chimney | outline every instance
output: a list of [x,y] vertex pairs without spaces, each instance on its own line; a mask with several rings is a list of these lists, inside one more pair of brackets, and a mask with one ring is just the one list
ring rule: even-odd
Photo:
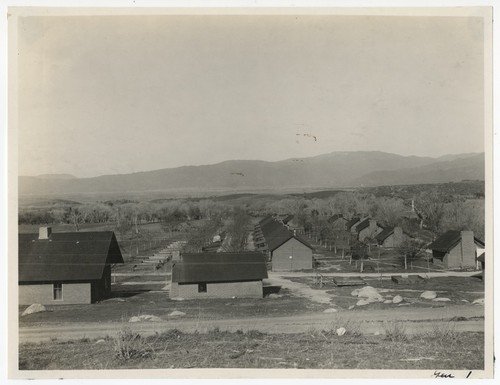
[[52,228],[50,227],[40,227],[39,230],[39,235],[38,239],[41,240],[45,239],[49,239],[50,236],[52,232]]
[[296,236],[296,229],[294,229],[293,232],[294,236]]
[[461,231],[461,233],[462,263],[461,262],[462,267],[475,267],[476,263],[475,261],[476,255],[476,249],[474,241],[474,235],[473,231]]
[[394,238],[394,244],[395,246],[399,246],[403,241],[403,232],[401,227],[397,226],[395,227],[394,228],[393,236]]
[[369,224],[370,234],[375,234],[377,229],[377,225],[376,220],[372,219],[369,219]]

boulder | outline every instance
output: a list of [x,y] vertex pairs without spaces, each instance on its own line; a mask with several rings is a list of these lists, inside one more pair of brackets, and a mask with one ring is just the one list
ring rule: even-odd
[[341,328],[336,329],[336,333],[338,336],[342,336],[346,333],[346,329],[343,327],[339,327]]
[[366,305],[370,303],[368,300],[364,299],[360,299],[356,304],[356,306],[362,306]]
[[348,307],[348,310],[351,310],[355,308],[355,307],[356,306],[352,305]]
[[479,299],[477,299],[472,302],[472,304],[483,305],[484,305],[485,301],[485,299],[483,298]]
[[378,301],[381,298],[383,298],[381,294],[374,288],[370,286],[365,286],[357,292],[358,299],[359,298],[367,298],[374,299]]
[[440,302],[446,302],[451,301],[451,299],[443,297],[437,297],[439,298],[434,298],[433,301]]
[[352,291],[351,294],[353,296],[357,297],[359,293],[360,289],[356,289]]
[[275,293],[272,293],[268,295],[268,298],[274,299],[283,297],[283,295]]
[[325,313],[333,313],[337,312],[337,309],[333,308],[330,308],[326,309],[322,312]]
[[163,320],[160,317],[152,315],[143,315],[139,316],[139,317],[141,321],[157,322],[161,322]]
[[396,304],[397,304],[403,301],[403,299],[400,295],[396,295],[392,300],[393,303]]
[[186,313],[179,311],[174,311],[170,313],[169,316],[177,317],[181,317],[186,315]]
[[436,298],[437,297],[437,293],[434,291],[425,291],[419,296],[422,298],[431,300]]
[[390,299],[386,300],[382,303],[388,304],[392,304],[394,302]]
[[41,312],[45,312],[46,310],[46,309],[43,305],[39,304],[33,304],[26,308],[22,314],[22,316],[24,316],[35,313]]
[[128,322],[131,323],[140,322],[141,320],[138,316],[134,316],[130,318]]
[[96,341],[95,344],[100,344],[105,342],[105,340],[104,339],[100,339]]

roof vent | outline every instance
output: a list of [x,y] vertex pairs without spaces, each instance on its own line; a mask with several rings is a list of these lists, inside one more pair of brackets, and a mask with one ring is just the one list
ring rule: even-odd
[[50,227],[40,227],[39,230],[39,235],[38,239],[42,240],[43,239],[49,239],[50,236],[52,232],[52,228]]

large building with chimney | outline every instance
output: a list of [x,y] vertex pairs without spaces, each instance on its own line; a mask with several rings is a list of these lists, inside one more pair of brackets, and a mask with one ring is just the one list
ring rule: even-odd
[[53,233],[50,227],[40,227],[39,233],[29,234],[19,234],[18,265],[19,305],[29,305],[35,303],[46,305],[69,304],[87,304],[96,302],[110,296],[111,290],[111,268],[113,264],[124,263],[122,255],[114,233],[110,231],[88,232],[75,232]]
[[474,237],[474,233],[471,231],[460,231],[450,230],[443,234],[427,247],[432,251],[433,263],[442,264],[444,268],[452,269],[455,268],[477,268],[477,261],[478,251],[484,250],[485,243]]

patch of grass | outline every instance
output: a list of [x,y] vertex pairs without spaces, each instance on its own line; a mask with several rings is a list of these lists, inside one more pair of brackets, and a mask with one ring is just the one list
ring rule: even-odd
[[385,332],[385,339],[395,343],[402,342],[407,342],[409,339],[405,324],[403,322],[395,321],[387,321],[383,323],[383,327]]
[[[60,342],[49,342],[38,344],[20,344],[20,370],[69,369],[123,369],[128,368],[143,369],[166,368],[295,368],[328,369],[433,369],[437,367],[445,369],[483,369],[484,333],[460,333],[452,346],[430,335],[400,336],[403,331],[399,326],[389,325],[393,339],[383,336],[346,335],[338,336],[332,331],[320,331],[312,329],[305,333],[287,334],[270,334],[252,331],[246,332],[213,331],[209,333],[184,333],[177,330],[170,330],[148,337],[132,332],[125,332],[118,338],[99,343],[75,341],[75,343],[64,345]],[[422,361],[420,357],[433,357]]]
[[434,340],[444,345],[455,345],[458,341],[460,337],[460,333],[456,329],[454,322],[443,322],[441,323],[434,323],[432,330],[426,333],[426,337]]

